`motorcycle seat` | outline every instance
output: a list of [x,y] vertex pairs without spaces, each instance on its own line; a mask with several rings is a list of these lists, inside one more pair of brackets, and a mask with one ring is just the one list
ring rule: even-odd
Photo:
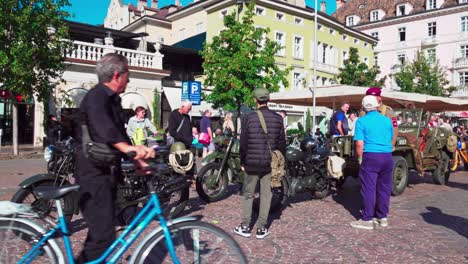
[[37,187],[33,190],[34,194],[39,198],[44,199],[59,199],[69,193],[73,191],[78,191],[80,187],[79,185],[65,185],[67,186],[59,187],[43,186]]

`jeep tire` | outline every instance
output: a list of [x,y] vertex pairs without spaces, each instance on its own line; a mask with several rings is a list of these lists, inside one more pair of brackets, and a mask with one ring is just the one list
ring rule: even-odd
[[392,189],[391,193],[393,196],[397,196],[403,193],[408,183],[408,165],[406,161],[403,157],[399,156],[393,156],[393,161],[394,163],[392,173]]
[[434,183],[440,185],[445,185],[448,183],[451,171],[449,167],[450,159],[446,152],[442,151],[441,155],[441,159],[439,165],[432,173],[432,178]]

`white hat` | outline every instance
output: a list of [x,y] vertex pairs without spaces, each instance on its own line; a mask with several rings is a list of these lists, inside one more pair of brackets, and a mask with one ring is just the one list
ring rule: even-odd
[[362,107],[367,111],[378,108],[379,107],[379,103],[376,97],[372,95],[367,95],[363,98],[362,103]]

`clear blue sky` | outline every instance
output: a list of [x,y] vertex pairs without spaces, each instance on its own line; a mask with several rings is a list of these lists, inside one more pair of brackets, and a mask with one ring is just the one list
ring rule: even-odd
[[[107,11],[107,9],[111,0],[70,0],[71,5],[72,6],[66,9],[71,15],[70,20],[85,23],[96,25],[103,24]],[[327,4],[327,14],[333,13],[336,8],[336,0],[326,0]],[[159,7],[174,3],[176,0],[159,0]],[[125,4],[132,3],[135,5],[137,4],[137,0],[121,0]],[[313,0],[306,0],[307,5],[313,8],[315,1]],[[192,2],[194,0],[181,0],[182,5],[184,6]],[[318,0],[320,6],[320,2],[324,0]]]

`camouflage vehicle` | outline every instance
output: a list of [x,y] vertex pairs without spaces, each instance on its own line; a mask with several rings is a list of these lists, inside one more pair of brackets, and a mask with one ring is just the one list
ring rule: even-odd
[[[399,133],[394,147],[393,156],[394,165],[393,174],[392,195],[396,196],[403,193],[408,183],[408,174],[409,170],[413,170],[418,171],[419,175],[424,175],[425,172],[430,172],[434,183],[444,185],[448,182],[450,174],[449,162],[452,155],[456,148],[456,138],[453,132],[443,128],[437,127],[429,127],[428,122],[430,114],[424,115],[422,109],[404,109],[400,110],[395,110],[398,120]],[[352,136],[335,137],[332,142],[332,151],[337,155],[345,159],[346,162],[343,168],[343,173],[348,176],[358,177],[359,165],[354,155],[354,144]]]

